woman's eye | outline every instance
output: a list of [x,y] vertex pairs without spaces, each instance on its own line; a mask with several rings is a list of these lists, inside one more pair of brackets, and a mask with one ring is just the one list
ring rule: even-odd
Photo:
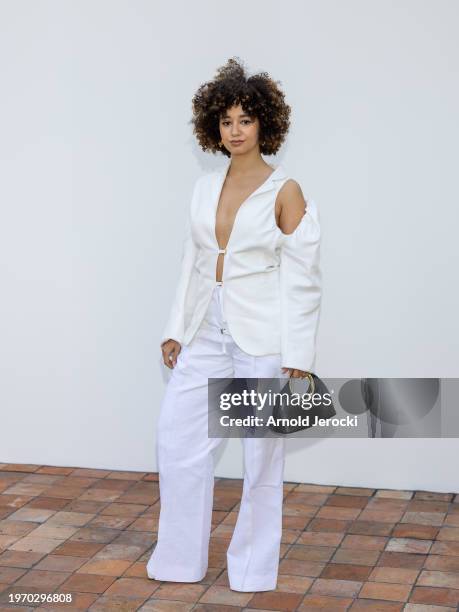
[[[251,120],[245,119],[247,120],[242,120],[241,123],[245,125],[253,123],[252,122],[252,120]],[[226,127],[231,124],[230,123],[229,121],[223,121],[222,124],[222,125]]]

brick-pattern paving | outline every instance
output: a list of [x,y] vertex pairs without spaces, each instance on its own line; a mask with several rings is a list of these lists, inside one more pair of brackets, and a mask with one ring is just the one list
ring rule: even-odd
[[[242,480],[216,479],[208,574],[201,583],[174,583],[149,580],[144,567],[155,542],[159,509],[158,474],[47,466],[0,464],[0,610],[15,609],[116,611],[219,611],[324,611],[433,612],[456,611],[459,605],[459,494],[439,493],[285,483],[283,537],[277,590],[257,593],[236,592],[229,588],[226,570],[226,552],[237,515],[242,488]],[[19,594],[72,593],[72,604],[32,603],[11,606],[9,595]]]

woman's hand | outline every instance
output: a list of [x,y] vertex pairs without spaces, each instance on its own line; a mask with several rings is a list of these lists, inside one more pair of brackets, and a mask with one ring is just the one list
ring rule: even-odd
[[181,350],[181,346],[179,342],[170,339],[161,344],[161,348],[163,357],[163,362],[168,368],[172,369],[176,366],[178,356]]
[[282,368],[283,372],[288,374],[289,377],[296,378],[306,378],[307,374],[312,374],[309,372],[303,371],[298,369],[290,368]]

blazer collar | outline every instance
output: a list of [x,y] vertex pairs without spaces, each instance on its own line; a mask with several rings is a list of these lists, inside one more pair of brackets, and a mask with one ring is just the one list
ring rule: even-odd
[[[252,193],[250,197],[256,194],[259,194],[270,191],[270,190],[275,188],[277,181],[285,179],[287,176],[284,166],[281,164],[269,164],[274,168],[274,172],[268,177],[265,182]],[[220,192],[229,169],[231,164],[231,159],[217,173],[218,178],[216,188]]]

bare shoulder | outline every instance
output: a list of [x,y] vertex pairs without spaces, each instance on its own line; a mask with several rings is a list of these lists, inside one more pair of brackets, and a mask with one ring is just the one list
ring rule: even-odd
[[301,187],[297,181],[290,178],[282,186],[278,193],[276,201],[276,215],[277,223],[282,232],[286,234],[292,233],[296,228],[307,210],[307,202],[303,194]]

